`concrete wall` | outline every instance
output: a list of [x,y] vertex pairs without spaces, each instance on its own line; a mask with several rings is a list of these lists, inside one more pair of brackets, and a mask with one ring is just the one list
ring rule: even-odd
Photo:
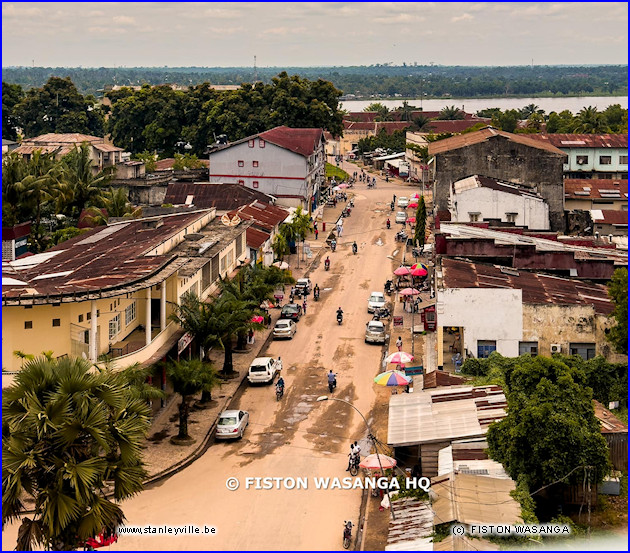
[[564,230],[564,190],[562,177],[563,157],[547,151],[513,142],[501,136],[496,136],[484,142],[435,155],[434,203],[436,211],[447,211],[451,184],[465,177],[476,174],[495,178],[526,186],[536,186],[539,193],[548,202],[550,213],[550,225],[552,230]]
[[156,184],[148,184],[143,178],[135,182],[131,180],[126,182],[123,180],[115,181],[110,184],[114,189],[123,188],[127,190],[130,204],[140,206],[159,206],[163,204],[165,199],[168,186],[170,178],[160,179]]
[[476,187],[457,191],[457,187],[451,195],[451,204],[450,210],[452,222],[467,222],[471,221],[469,213],[479,213],[478,220],[491,219],[499,219],[504,222],[508,222],[507,213],[517,213],[515,224],[532,229],[549,230],[549,207],[544,200],[534,197],[513,194],[483,187]]
[[[579,199],[565,199],[565,211],[599,209],[623,211],[627,211],[628,207],[628,203],[627,199],[621,200],[612,200],[612,199],[601,201],[603,200]],[[612,185],[610,189],[614,189]]]
[[[522,340],[523,328],[522,301],[522,291],[510,289],[488,289],[466,288],[464,289],[454,289],[438,290],[436,307],[437,315],[437,323],[439,327],[463,327],[463,347],[469,351],[473,356],[477,357],[477,341],[482,340],[495,340],[497,352],[508,357],[518,356],[519,341]],[[438,351],[443,346],[438,343]]]
[[[627,160],[628,150],[621,148],[560,148],[568,154],[567,162],[563,166],[564,172],[598,172],[607,173],[628,172],[628,167]],[[610,165],[604,165],[600,163],[600,156],[608,156],[612,157]],[[585,156],[588,158],[587,163],[579,164],[576,158]],[[621,163],[621,156],[626,156],[625,163]]]
[[596,343],[596,353],[602,355],[612,362],[624,362],[627,358],[614,352],[606,338],[605,330],[611,326],[611,322],[608,317],[596,313],[593,307],[588,305],[573,305],[569,306],[557,305],[537,305],[525,304],[523,308],[523,341],[537,341],[539,355],[551,356],[551,344],[561,344],[563,354],[569,354],[569,343]]

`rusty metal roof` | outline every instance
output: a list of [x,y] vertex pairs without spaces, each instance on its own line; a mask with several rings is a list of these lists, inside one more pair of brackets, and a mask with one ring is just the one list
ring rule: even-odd
[[607,288],[603,285],[590,283],[576,279],[570,279],[546,275],[488,264],[474,263],[456,259],[442,258],[442,283],[445,288],[507,288],[522,290],[522,303],[533,304],[581,305],[592,305],[597,313],[607,315],[611,313],[614,307],[607,293]]
[[305,157],[311,156],[318,148],[321,143],[324,140],[322,128],[292,128],[285,126],[279,126],[261,133],[258,136],[263,139],[278,146],[289,150]]
[[124,151],[124,149],[122,148],[116,147],[116,146],[104,143],[95,143],[97,144],[92,144],[93,147],[99,151],[108,152]]
[[602,404],[595,400],[593,400],[593,405],[596,417],[599,421],[601,425],[601,433],[623,433],[627,434],[628,430],[628,426],[615,416],[612,412],[605,408]]
[[250,203],[256,200],[267,203],[274,201],[273,197],[262,192],[248,188],[241,184],[221,183],[216,184],[206,183],[194,183],[172,182],[168,186],[164,203],[169,203],[175,205],[183,205],[189,198],[195,207],[204,209],[214,207],[219,211],[229,211]]
[[395,519],[390,518],[388,531],[387,544],[384,551],[403,551],[430,550],[432,539],[434,517],[430,502],[413,498],[404,498],[392,500],[392,509],[395,513]]
[[619,200],[628,201],[628,179],[564,179],[565,198],[573,200],[601,200],[603,199],[612,201]]
[[594,223],[611,225],[621,227],[627,227],[628,223],[628,212],[613,210],[590,209],[591,217]]
[[429,154],[433,156],[443,153],[496,139],[502,137],[514,142],[533,148],[546,151],[550,153],[565,157],[567,154],[550,143],[529,138],[534,135],[516,134],[510,133],[488,126],[480,130],[436,141],[429,144]]
[[237,214],[242,219],[249,220],[253,220],[255,225],[260,227],[266,231],[270,231],[283,222],[289,217],[290,212],[284,209],[264,202],[254,201],[248,205],[242,206],[235,210],[228,212],[228,216],[232,217]]
[[25,144],[80,144],[84,142],[95,143],[105,143],[105,138],[79,133],[48,133],[32,138],[24,139],[22,143]]
[[269,233],[251,227],[247,229],[246,238],[247,244],[250,248],[258,250],[270,237]]
[[560,134],[533,134],[529,135],[532,139],[564,149],[583,148],[628,148],[628,134]]

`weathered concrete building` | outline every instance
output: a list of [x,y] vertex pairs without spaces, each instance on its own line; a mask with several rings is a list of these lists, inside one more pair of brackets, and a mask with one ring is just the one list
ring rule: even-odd
[[564,209],[563,164],[568,154],[550,144],[532,139],[526,135],[509,133],[489,127],[477,131],[430,143],[429,154],[434,157],[434,209],[436,213],[448,211],[449,191],[453,183],[472,174],[479,174],[527,187],[536,186],[538,193],[548,202],[551,230],[560,230],[564,229]]

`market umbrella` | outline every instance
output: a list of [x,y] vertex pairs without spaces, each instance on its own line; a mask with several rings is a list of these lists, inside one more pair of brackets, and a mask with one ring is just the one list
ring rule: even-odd
[[339,191],[340,190],[340,186],[336,186],[331,190],[335,191]]
[[414,358],[414,356],[408,353],[400,351],[401,352],[395,352],[391,354],[385,358],[386,363],[395,364],[405,364],[411,362]]
[[393,468],[397,465],[397,461],[391,457],[381,454],[376,454],[371,454],[367,456],[363,459],[359,465],[362,469],[363,468],[374,470],[380,470],[382,466],[383,471],[384,470]]
[[278,269],[285,270],[289,268],[289,264],[283,261],[277,261],[271,264],[273,266],[280,268]]
[[412,380],[411,378],[403,374],[402,372],[394,370],[389,370],[378,375],[374,378],[374,382],[377,384],[389,387],[401,386],[405,386],[410,384]]
[[414,193],[411,197],[411,199],[416,199],[420,197],[418,193]]
[[394,270],[394,274],[398,276],[404,276],[410,274],[411,272],[408,267],[402,266]]
[[271,301],[267,300],[266,300],[262,302],[260,306],[261,309],[270,309],[274,307],[274,305]]
[[254,323],[261,323],[264,321],[264,317],[262,316],[255,316],[250,320]]
[[417,208],[418,206],[419,205],[415,202],[411,202],[413,203],[408,204],[408,208]]
[[425,268],[421,267],[417,267],[411,271],[411,275],[415,277],[420,277],[425,276],[429,273],[428,272]]
[[420,291],[414,288],[405,288],[399,292],[400,295],[405,296],[411,296],[420,294]]
[[416,218],[412,216],[413,217],[408,217],[406,221],[408,223],[414,223],[416,222]]
[[346,183],[342,183],[336,188],[340,189],[344,189],[348,188],[348,184]]
[[412,272],[414,269],[421,268],[425,269],[428,273],[428,268],[425,264],[421,263],[414,263],[411,267]]

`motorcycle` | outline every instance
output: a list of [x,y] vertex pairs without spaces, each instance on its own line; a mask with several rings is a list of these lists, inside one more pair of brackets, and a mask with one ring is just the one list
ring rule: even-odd
[[350,453],[349,455],[350,459],[350,466],[349,471],[352,476],[356,476],[358,474],[359,468],[360,458],[358,454],[354,453]]
[[325,263],[325,270],[328,271],[330,267],[330,261],[326,260]]
[[329,392],[330,393],[332,394],[337,385],[336,378],[335,376],[335,380],[334,378],[333,382],[328,382]]
[[395,205],[393,201],[390,204],[390,211],[392,211],[393,213]]
[[384,286],[384,290],[387,295],[391,296],[393,292],[393,283],[391,280],[387,280]]
[[336,250],[337,243],[334,239],[331,243],[331,248],[332,252],[335,252]]
[[396,234],[395,239],[398,242],[404,242],[406,241],[408,236],[407,237],[407,233],[402,230]]
[[351,199],[349,203],[349,207],[354,208],[354,199]]
[[389,308],[385,307],[381,308],[375,308],[373,316],[373,320],[377,320],[377,321],[383,318],[390,318],[391,314],[391,312]]
[[342,216],[345,217],[349,217],[351,213],[351,210],[349,208],[345,208],[342,212]]
[[353,254],[357,255],[358,248],[356,244],[353,244],[352,248]]
[[342,313],[338,313],[337,315],[337,319],[338,325],[341,325],[343,320],[343,316]]
[[344,549],[349,549],[351,543],[352,533],[352,529],[353,525],[351,521],[344,521],[343,540],[343,545]]
[[391,228],[391,221],[388,219],[386,222],[386,226],[388,230]]
[[315,290],[313,294],[314,300],[314,301],[318,301],[319,299],[319,290]]
[[278,386],[277,384],[276,389],[276,397],[277,401],[281,401],[279,400],[283,397],[284,391],[284,387],[282,386]]
[[368,182],[367,187],[368,188],[374,188],[375,186],[372,182]]

